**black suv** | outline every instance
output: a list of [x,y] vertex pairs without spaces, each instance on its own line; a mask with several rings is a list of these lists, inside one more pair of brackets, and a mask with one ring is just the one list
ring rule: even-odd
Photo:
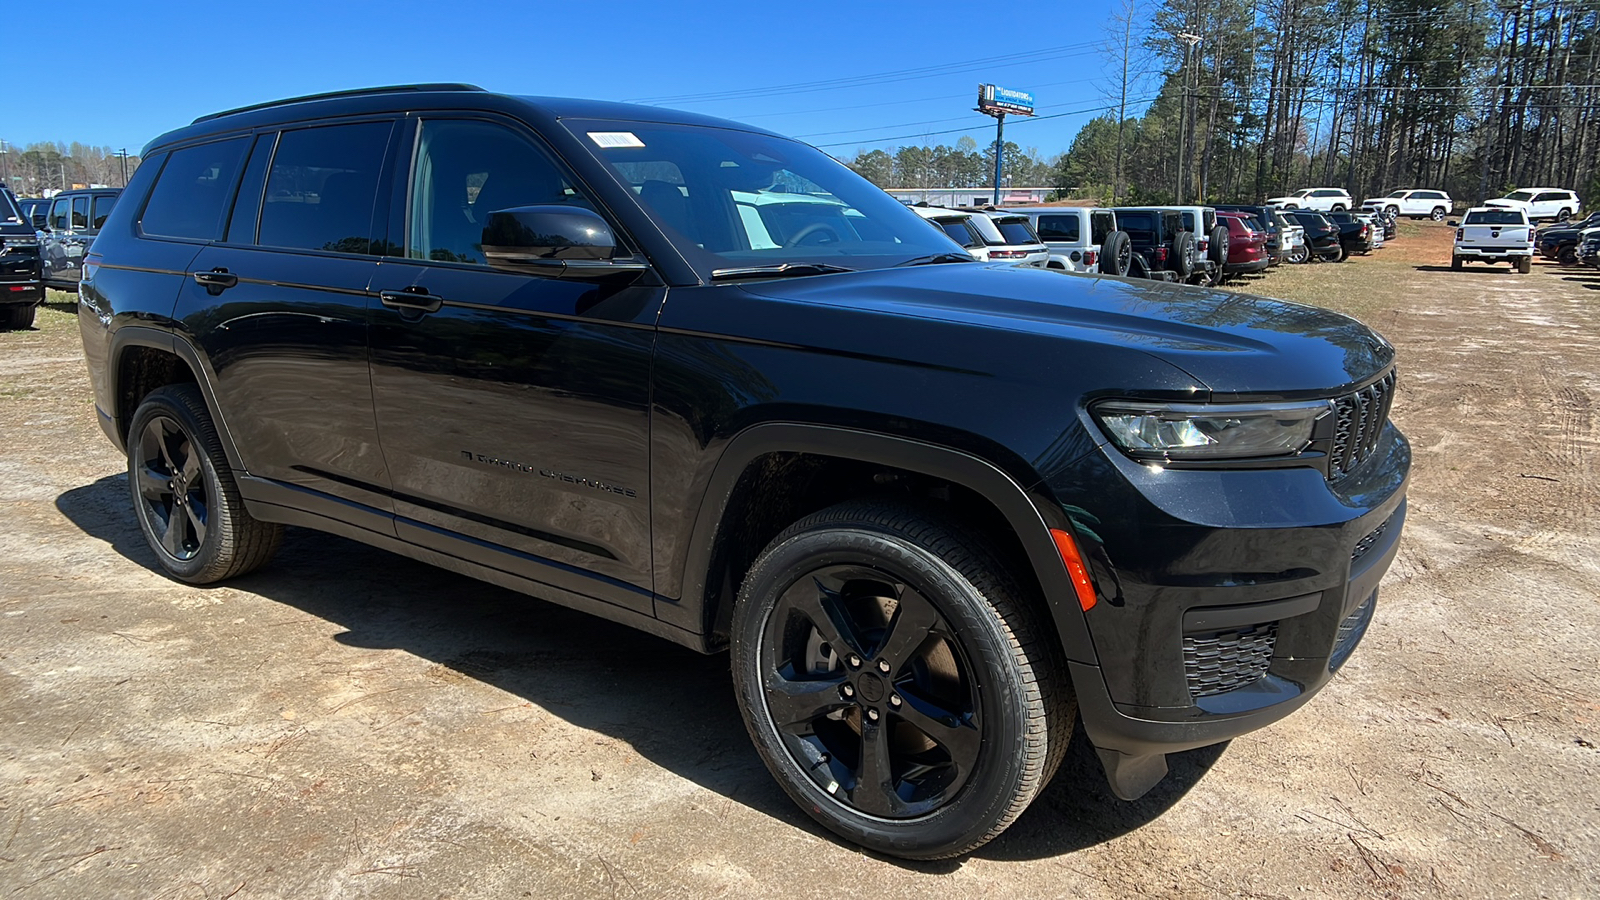
[[40,246],[44,264],[44,282],[48,287],[75,292],[81,275],[82,262],[120,195],[122,189],[108,188],[65,190],[52,198]]
[[41,266],[38,237],[32,223],[19,206],[15,197],[7,187],[0,183],[0,327],[11,330],[29,328],[34,320],[36,307],[43,300],[44,291],[41,281]]
[[964,853],[1000,833],[1047,784],[1079,719],[1117,795],[1135,799],[1164,777],[1166,753],[1225,741],[1289,714],[1330,680],[1365,632],[1403,524],[1410,447],[1387,417],[1396,386],[1394,348],[1362,324],[1329,311],[1237,294],[977,262],[935,227],[818,149],[746,125],[652,107],[497,95],[460,85],[428,85],[301,98],[206,117],[155,140],[84,264],[79,315],[101,426],[127,457],[132,508],[156,561],[183,582],[214,583],[266,564],[286,524],[329,531],[603,616],[706,652],[729,649],[736,697],[757,750],[785,791],[827,828],[882,852],[925,859]]
[[1278,221],[1273,207],[1236,204],[1220,204],[1215,208],[1220,211],[1233,211],[1248,214],[1252,219],[1252,227],[1265,233],[1267,237],[1265,248],[1269,266],[1280,265],[1284,260],[1284,249],[1282,245],[1282,227]]
[[1325,214],[1311,210],[1295,209],[1281,209],[1281,214],[1304,227],[1309,254],[1315,259],[1327,261],[1342,261],[1349,256],[1343,245],[1340,227],[1331,222]]
[[1114,209],[1119,229],[1128,235],[1133,255],[1128,271],[1129,276],[1187,282],[1203,265],[1195,233],[1185,227],[1182,213],[1174,209],[1154,207],[1140,208],[1126,207]]

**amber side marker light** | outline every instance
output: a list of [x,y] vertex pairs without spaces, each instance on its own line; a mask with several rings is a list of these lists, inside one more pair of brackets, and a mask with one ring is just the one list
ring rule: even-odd
[[1096,604],[1096,593],[1074,539],[1067,531],[1053,528],[1050,531],[1062,561],[1072,581],[1082,609],[1086,612]]

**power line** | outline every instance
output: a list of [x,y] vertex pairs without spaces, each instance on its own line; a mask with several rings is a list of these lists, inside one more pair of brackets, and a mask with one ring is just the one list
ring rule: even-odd
[[[960,128],[895,136],[814,145],[821,148],[866,144],[953,134],[972,131],[985,126],[975,125],[969,128]],[[1086,108],[1043,116],[1020,119],[1013,123],[1014,127],[1035,122],[1094,112],[1103,112],[1116,109],[1120,104],[1112,104],[1108,106]],[[1128,101],[1130,105],[1139,103],[1152,102],[1156,97]]]
[[889,83],[948,75],[982,69],[1003,68],[1047,62],[1099,51],[1099,45],[1095,41],[1021,54],[1010,54],[974,60],[960,66],[952,66],[948,63],[932,66],[824,80],[728,91],[719,91],[632,99],[626,102],[653,103],[717,102],[766,96],[821,92],[882,83]]

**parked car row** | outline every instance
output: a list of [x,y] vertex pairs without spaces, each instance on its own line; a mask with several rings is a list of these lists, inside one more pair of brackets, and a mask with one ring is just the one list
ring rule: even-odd
[[0,185],[0,304],[0,327],[11,329],[28,328],[33,322],[37,305],[43,301],[45,287],[75,291],[81,277],[82,263],[93,241],[107,219],[121,189],[95,188],[63,191],[50,198],[17,198],[5,185]]

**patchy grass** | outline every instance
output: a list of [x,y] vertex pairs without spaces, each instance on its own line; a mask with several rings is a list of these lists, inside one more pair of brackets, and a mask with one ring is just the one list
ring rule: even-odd
[[[1415,282],[1419,271],[1432,271],[1434,266],[1448,271],[1454,230],[1441,223],[1401,221],[1397,237],[1381,248],[1365,255],[1356,255],[1341,263],[1313,263],[1277,266],[1263,275],[1242,277],[1224,285],[1225,289],[1289,300],[1328,308],[1370,323],[1396,307],[1396,291],[1403,291],[1408,283]],[[1487,277],[1490,270],[1485,266],[1476,272]],[[1495,274],[1507,273],[1506,267],[1496,267]]]

